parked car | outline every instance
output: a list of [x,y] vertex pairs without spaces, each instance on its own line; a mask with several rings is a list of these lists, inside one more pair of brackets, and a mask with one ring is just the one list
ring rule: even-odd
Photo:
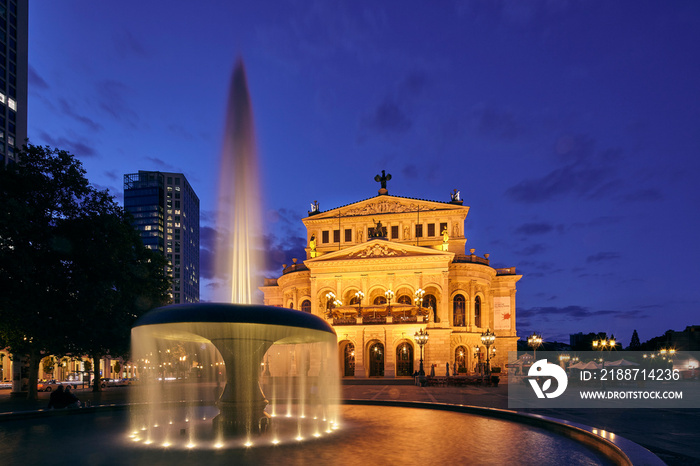
[[38,382],[37,387],[38,391],[42,391],[49,392],[56,389],[57,387],[61,385],[58,381],[54,380],[51,380],[47,381],[42,381]]

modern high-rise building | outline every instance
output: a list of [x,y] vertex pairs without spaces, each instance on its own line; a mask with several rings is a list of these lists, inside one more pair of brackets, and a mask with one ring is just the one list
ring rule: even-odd
[[171,173],[155,171],[141,171],[137,173],[124,175],[124,207],[134,218],[133,225],[139,232],[144,244],[150,249],[161,252],[168,261],[168,274],[173,278],[172,293],[173,304],[199,302],[199,199],[184,175],[180,173]]
[[28,71],[28,0],[0,0],[0,167],[15,161],[16,154],[21,148],[27,137],[27,93]]

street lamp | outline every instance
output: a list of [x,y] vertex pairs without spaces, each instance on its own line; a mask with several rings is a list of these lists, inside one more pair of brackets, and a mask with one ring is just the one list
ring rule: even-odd
[[566,366],[569,361],[570,361],[571,357],[569,354],[563,354],[559,356],[560,364],[563,369],[566,369]]
[[533,354],[535,361],[536,359],[536,349],[541,345],[542,345],[543,340],[541,334],[536,334],[538,333],[533,332],[533,334],[529,336],[527,341],[529,346],[533,348]]
[[387,300],[388,308],[390,311],[391,301],[395,296],[395,293],[390,289],[383,293]]
[[334,301],[335,301],[336,295],[331,291],[326,294],[327,304],[327,313],[329,317],[331,316],[331,312]]
[[602,351],[606,349],[611,349],[609,350],[615,349],[617,342],[612,334],[609,340],[603,333],[603,336],[600,336],[592,341],[592,346],[594,350],[598,350]]
[[489,347],[495,343],[496,337],[488,328],[486,332],[482,333],[481,337],[481,341],[484,346],[486,346],[487,359],[486,366],[486,371],[487,378],[490,374],[490,356]]
[[418,288],[414,293],[414,303],[419,309],[420,314],[422,315],[422,303],[424,298],[425,292],[425,290]]
[[420,348],[420,361],[418,377],[419,377],[419,382],[421,386],[425,386],[426,379],[424,370],[423,359],[423,347],[427,344],[429,337],[428,332],[421,329],[413,335],[416,342]]
[[365,294],[361,291],[357,291],[354,296],[357,300],[358,308],[358,314],[361,318],[362,314],[361,307],[361,303],[365,296]]

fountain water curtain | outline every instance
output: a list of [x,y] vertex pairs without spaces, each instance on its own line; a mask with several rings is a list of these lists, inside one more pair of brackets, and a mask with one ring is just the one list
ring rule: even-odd
[[221,159],[217,228],[216,273],[220,284],[216,303],[174,305],[156,309],[139,318],[132,330],[132,358],[136,364],[140,380],[133,390],[130,438],[137,444],[193,448],[207,444],[219,448],[236,441],[248,446],[260,441],[273,443],[322,436],[338,428],[339,378],[336,335],[332,327],[319,317],[305,312],[254,304],[256,278],[262,277],[260,195],[252,110],[244,67],[239,59],[232,76]]

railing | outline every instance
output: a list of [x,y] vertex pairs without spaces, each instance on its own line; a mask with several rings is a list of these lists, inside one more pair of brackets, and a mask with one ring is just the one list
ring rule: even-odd
[[386,316],[376,316],[364,315],[366,316],[362,316],[362,323],[365,324],[386,324],[387,320]]
[[[392,319],[393,323],[417,323],[418,321],[418,316],[393,316]],[[423,316],[421,316],[421,323],[423,320]]]
[[478,255],[470,254],[472,255],[455,255],[453,262],[456,263],[477,263],[487,265],[491,264],[488,258],[476,256]]
[[357,320],[356,318],[351,316],[352,317],[346,317],[334,318],[332,323],[335,327],[335,325],[355,325],[357,324]]
[[293,272],[300,271],[305,271],[309,270],[307,266],[305,264],[301,263],[295,263],[284,268],[283,271],[283,275],[286,274]]

